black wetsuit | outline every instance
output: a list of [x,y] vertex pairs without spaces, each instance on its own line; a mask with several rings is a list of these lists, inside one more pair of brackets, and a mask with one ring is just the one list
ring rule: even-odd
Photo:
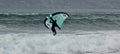
[[54,37],[57,33],[55,27],[59,27],[57,28],[62,29],[57,25],[56,21],[58,20],[52,20],[54,19],[50,18],[51,19],[50,23],[52,23],[52,28],[51,29],[53,33]]

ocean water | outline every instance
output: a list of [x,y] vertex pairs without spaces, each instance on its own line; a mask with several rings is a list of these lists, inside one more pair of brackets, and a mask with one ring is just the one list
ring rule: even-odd
[[46,14],[40,13],[1,13],[0,16],[0,54],[120,54],[120,17],[120,13],[73,13],[75,14],[70,13],[69,12],[70,16],[68,19],[67,18],[63,24],[62,29],[63,30],[58,30],[56,27],[57,31],[57,35],[55,36],[53,36],[51,30],[47,29],[44,25],[44,19],[50,14],[44,13]]
[[[72,30],[69,28],[72,28],[74,30],[79,30],[77,29],[82,30],[119,30],[120,28],[119,29],[120,25],[120,14],[118,13],[78,13],[76,14],[70,14],[70,17],[67,19],[66,20],[63,24],[62,29],[65,30]],[[19,31],[19,29],[22,30],[22,29],[25,30],[33,30],[31,29],[39,30],[43,31],[47,29],[44,27],[44,20],[49,14],[32,13],[26,13],[22,14],[24,13],[18,13],[20,14],[16,13],[12,14],[14,13],[1,13],[0,16],[0,24],[1,28],[10,28],[14,30],[15,29]],[[73,27],[74,25],[74,29]]]

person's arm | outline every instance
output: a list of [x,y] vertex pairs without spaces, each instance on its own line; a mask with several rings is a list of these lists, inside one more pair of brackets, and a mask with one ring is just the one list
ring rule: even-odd
[[[57,24],[56,26],[60,29],[61,29]],[[54,21],[57,22],[57,20]]]
[[52,22],[54,21],[51,16],[50,18]]
[[58,25],[56,26],[60,29],[61,29]]

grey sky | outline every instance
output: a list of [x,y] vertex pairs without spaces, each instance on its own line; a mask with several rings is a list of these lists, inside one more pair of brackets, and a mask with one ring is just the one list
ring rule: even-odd
[[13,11],[17,10],[15,11],[19,10],[23,11],[21,10],[30,11],[40,10],[55,9],[74,9],[72,10],[77,9],[101,9],[110,10],[114,9],[115,10],[119,10],[120,8],[120,0],[0,0],[0,11]]

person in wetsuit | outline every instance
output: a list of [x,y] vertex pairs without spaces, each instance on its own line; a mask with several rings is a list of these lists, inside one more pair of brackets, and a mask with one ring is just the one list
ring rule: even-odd
[[62,29],[57,25],[56,21],[57,23],[57,20],[53,20],[51,16],[50,20],[51,18],[50,23],[52,23],[52,28],[51,29],[53,33],[54,37],[57,33],[55,27],[59,27],[57,28]]

